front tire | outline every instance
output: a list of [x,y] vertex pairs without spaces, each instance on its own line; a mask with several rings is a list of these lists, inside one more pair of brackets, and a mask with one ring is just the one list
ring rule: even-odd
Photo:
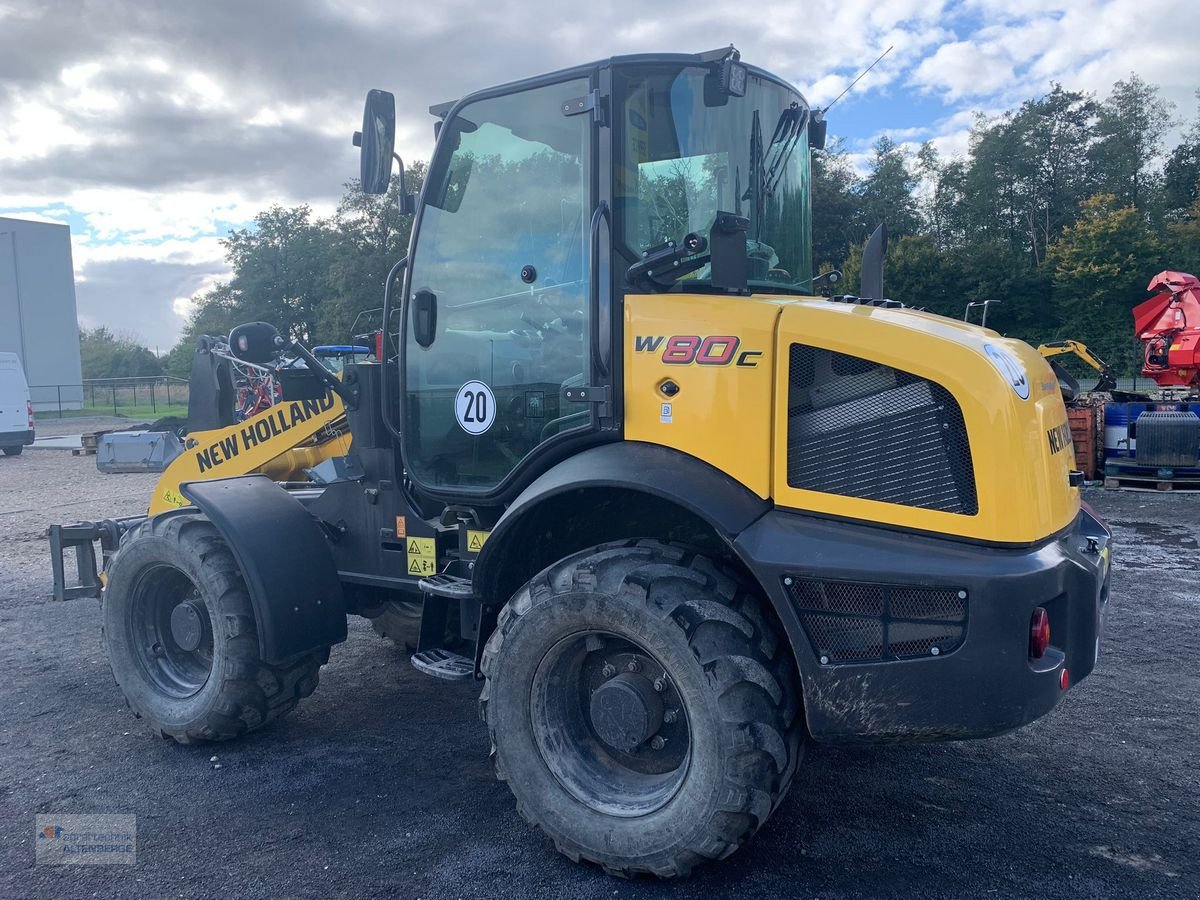
[[260,658],[255,616],[242,574],[224,539],[201,513],[192,510],[154,516],[126,535],[111,563],[102,600],[103,640],[113,674],[132,711],[162,736],[183,743],[227,740],[254,730],[283,715],[316,689],[320,667],[328,658],[328,648],[272,666]]
[[804,748],[799,686],[790,648],[756,593],[710,560],[674,545],[644,541],[604,545],[565,559],[534,577],[503,609],[481,660],[485,681],[480,710],[491,737],[498,777],[509,784],[522,816],[545,832],[566,857],[598,863],[613,875],[686,876],[698,862],[727,857],[760,828],[788,789]]

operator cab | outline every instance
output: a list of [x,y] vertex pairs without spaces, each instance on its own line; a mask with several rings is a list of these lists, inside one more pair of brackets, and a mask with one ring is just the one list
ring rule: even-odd
[[[793,87],[742,63],[736,49],[701,54],[620,57],[494,88],[434,108],[438,141],[419,201],[401,286],[399,378],[386,367],[384,376],[400,383],[398,429],[405,470],[418,491],[433,498],[502,502],[555,461],[585,445],[619,438],[621,417],[619,374],[623,294],[664,291],[811,294],[809,132],[823,142],[823,123],[813,123],[809,105]],[[395,100],[383,91],[369,93],[361,141],[364,191],[383,194],[390,185]]]

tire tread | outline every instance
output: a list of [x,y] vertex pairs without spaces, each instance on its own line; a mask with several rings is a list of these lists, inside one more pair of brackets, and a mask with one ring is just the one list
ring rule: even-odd
[[[624,879],[644,874],[667,878],[685,877],[700,862],[725,858],[746,842],[771,814],[788,790],[803,751],[804,727],[796,665],[780,627],[765,613],[757,593],[746,588],[735,573],[681,545],[648,540],[609,543],[559,561],[535,577],[504,606],[480,660],[485,682],[479,701],[480,718],[487,724],[498,779],[506,781],[497,751],[495,723],[487,715],[491,686],[507,636],[530,609],[567,591],[619,585],[612,593],[644,605],[654,616],[672,621],[683,631],[695,656],[708,673],[724,723],[736,734],[716,812],[691,844],[678,844],[665,859],[661,854],[646,865],[630,865],[588,850],[531,817],[528,808],[518,800],[520,815],[546,833],[559,851],[574,861],[586,860],[602,867],[607,873]],[[673,581],[686,583],[689,591],[654,589]],[[704,596],[696,597],[695,588],[703,588]]]

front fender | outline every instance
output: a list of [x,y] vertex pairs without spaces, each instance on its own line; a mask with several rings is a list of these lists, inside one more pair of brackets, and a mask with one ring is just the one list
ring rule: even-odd
[[521,546],[529,537],[522,526],[536,518],[540,507],[547,501],[573,491],[593,489],[633,491],[680,507],[705,522],[732,547],[733,538],[770,509],[772,503],[759,497],[741,483],[707,463],[679,451],[654,444],[626,441],[595,447],[572,456],[540,476],[515,499],[493,529],[471,571],[476,597],[506,599],[501,571],[508,556],[514,552],[528,554],[529,548]]
[[311,514],[285,490],[261,474],[240,477],[183,483],[181,493],[208,517],[227,542],[241,570],[253,604],[262,659],[273,664],[346,640],[347,632],[345,605],[336,567],[327,538]]

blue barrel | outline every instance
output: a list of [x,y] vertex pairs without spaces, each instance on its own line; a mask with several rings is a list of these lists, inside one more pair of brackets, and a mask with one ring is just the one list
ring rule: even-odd
[[1127,458],[1135,456],[1136,442],[1129,439],[1129,426],[1136,421],[1140,414],[1153,405],[1143,402],[1107,402],[1104,408],[1104,459],[1116,457]]

